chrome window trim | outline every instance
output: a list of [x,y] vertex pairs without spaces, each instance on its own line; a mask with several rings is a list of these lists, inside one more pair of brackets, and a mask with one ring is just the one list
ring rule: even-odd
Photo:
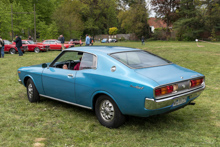
[[76,106],[77,106],[88,109],[92,110],[92,108],[90,107],[85,106],[74,103],[62,100],[61,100],[57,98],[52,97],[45,95],[40,94],[40,96],[51,99],[62,102]]

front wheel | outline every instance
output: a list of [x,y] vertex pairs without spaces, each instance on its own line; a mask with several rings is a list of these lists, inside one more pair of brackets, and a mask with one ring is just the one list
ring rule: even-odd
[[40,50],[37,46],[34,50],[35,53],[39,53],[40,51]]
[[16,52],[17,51],[13,48],[11,48],[9,52],[11,53],[9,54],[15,54]]
[[33,79],[28,79],[26,87],[27,87],[27,93],[28,99],[31,103],[40,101],[40,97],[38,92],[35,86],[33,81],[31,80]]
[[107,127],[110,128],[116,128],[121,126],[125,121],[125,117],[121,112],[115,102],[109,97],[105,95],[101,95],[97,100],[95,106],[95,112],[97,117],[99,121],[102,125]]

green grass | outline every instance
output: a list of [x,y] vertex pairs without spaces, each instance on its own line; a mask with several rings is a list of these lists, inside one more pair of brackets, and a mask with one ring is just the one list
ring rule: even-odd
[[181,66],[200,72],[206,76],[206,88],[200,97],[196,99],[196,106],[189,106],[174,112],[168,114],[146,118],[130,117],[123,126],[117,129],[109,129],[100,125],[93,111],[77,107],[59,102],[44,98],[40,103],[29,103],[26,94],[26,88],[17,82],[18,78],[17,71],[19,67],[48,62],[50,62],[61,52],[57,51],[51,51],[37,54],[29,52],[25,53],[23,57],[19,57],[18,54],[14,55],[6,54],[4,58],[0,58],[0,146],[8,147],[44,146],[54,147],[59,146],[65,147],[78,146],[112,146],[116,147],[127,146],[194,146],[220,146],[220,54],[220,46],[216,44],[198,43],[205,47],[197,47],[196,42],[170,42],[157,41],[153,42],[146,42],[143,47],[140,42],[112,43],[108,44],[94,43],[98,45],[112,45],[133,47],[143,49],[149,51],[165,58]]

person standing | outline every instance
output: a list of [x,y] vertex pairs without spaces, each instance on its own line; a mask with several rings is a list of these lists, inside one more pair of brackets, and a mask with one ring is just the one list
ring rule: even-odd
[[29,35],[28,40],[32,40],[34,39],[30,36]]
[[141,41],[142,41],[142,45],[145,45],[144,40],[144,36],[142,36]]
[[80,46],[82,46],[82,41],[80,36]]
[[63,51],[65,49],[64,46],[65,39],[62,34],[61,36],[60,34],[59,41],[61,41],[62,49]]
[[89,46],[90,44],[90,37],[86,34],[85,46]]
[[0,53],[0,58],[4,58],[4,39],[3,41],[1,36],[0,39],[1,40],[0,43],[2,47],[1,46]]
[[16,40],[13,41],[16,43],[16,46],[18,50],[19,56],[23,56],[23,52],[21,51],[20,47],[22,47],[22,42],[21,38],[17,35],[16,36]]
[[3,44],[3,41],[1,37],[0,38],[0,59],[1,57]]

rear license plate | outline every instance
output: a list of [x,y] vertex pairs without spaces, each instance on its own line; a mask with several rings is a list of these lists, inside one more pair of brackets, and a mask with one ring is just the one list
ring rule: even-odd
[[186,102],[187,101],[187,97],[180,97],[182,98],[178,98],[174,100],[173,105],[173,106],[177,106]]

